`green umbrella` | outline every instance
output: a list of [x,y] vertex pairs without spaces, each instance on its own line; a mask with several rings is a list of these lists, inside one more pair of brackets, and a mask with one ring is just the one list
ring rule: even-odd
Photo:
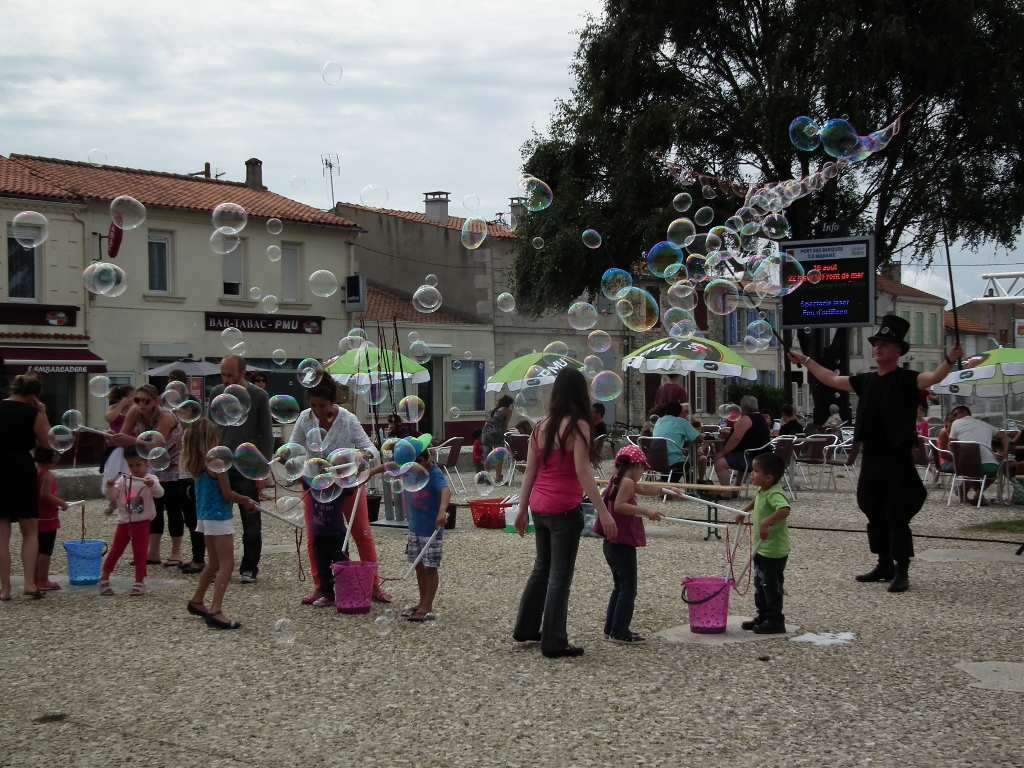
[[380,350],[376,347],[364,346],[359,349],[347,351],[343,356],[333,358],[325,362],[324,371],[332,376],[334,380],[343,385],[347,384],[350,378],[358,373],[368,373],[372,383],[376,384],[382,377],[384,380],[401,378],[408,379],[412,385],[430,381],[429,371],[405,355],[396,356],[388,350]]
[[1002,397],[1008,394],[1024,394],[1024,349],[1001,347],[996,349],[978,354],[964,360],[961,370],[953,370],[938,384],[931,389],[939,394],[965,396],[974,395],[980,397]]
[[686,341],[666,338],[648,344],[623,358],[622,370],[633,369],[645,373],[673,373],[694,372],[697,376],[717,378],[737,377],[752,381],[757,379],[757,371],[751,364],[727,347],[704,338],[695,337]]
[[524,378],[533,366],[541,370],[532,372],[528,387],[553,384],[555,377],[560,370],[567,368],[579,370],[583,368],[583,363],[566,356],[544,352],[533,353],[517,358],[504,366],[487,380],[485,391],[499,391],[505,386],[511,391],[517,391],[522,388]]

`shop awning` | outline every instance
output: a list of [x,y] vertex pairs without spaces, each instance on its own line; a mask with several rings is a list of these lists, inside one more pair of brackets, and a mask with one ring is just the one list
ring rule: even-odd
[[0,354],[6,374],[14,374],[25,373],[29,367],[43,374],[66,373],[103,373],[107,370],[105,361],[89,350],[82,348],[14,347],[0,347]]

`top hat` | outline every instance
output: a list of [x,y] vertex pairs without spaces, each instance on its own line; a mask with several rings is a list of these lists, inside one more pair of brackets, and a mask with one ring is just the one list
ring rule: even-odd
[[874,335],[867,338],[873,347],[876,342],[881,340],[899,343],[901,348],[901,355],[906,354],[910,350],[910,345],[905,339],[910,328],[910,324],[907,320],[895,315],[886,315],[882,317],[880,329]]

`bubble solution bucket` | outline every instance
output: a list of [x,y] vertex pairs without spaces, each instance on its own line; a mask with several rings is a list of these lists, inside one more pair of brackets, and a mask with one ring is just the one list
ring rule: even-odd
[[342,561],[330,565],[334,574],[335,594],[335,605],[339,613],[354,614],[370,613],[371,608],[371,600],[375,578],[377,571],[377,563],[373,562],[353,561]]
[[[517,503],[505,510],[505,531],[508,533],[515,533],[514,525],[515,519],[518,515],[519,507]],[[528,512],[528,525],[526,533],[535,533],[535,529],[532,518],[532,513]]]
[[102,559],[106,549],[106,543],[101,540],[86,539],[84,540],[71,540],[62,542],[67,554],[69,579],[71,584],[81,586],[98,584],[100,578]]
[[688,605],[690,630],[694,633],[711,634],[725,634],[727,627],[729,595],[732,582],[720,577],[686,577],[682,583],[682,600]]

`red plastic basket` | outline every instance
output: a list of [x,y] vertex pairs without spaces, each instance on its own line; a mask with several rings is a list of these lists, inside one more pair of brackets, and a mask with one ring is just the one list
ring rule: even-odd
[[505,529],[505,510],[514,504],[503,499],[484,499],[482,500],[469,500],[469,504],[474,526],[489,529]]

